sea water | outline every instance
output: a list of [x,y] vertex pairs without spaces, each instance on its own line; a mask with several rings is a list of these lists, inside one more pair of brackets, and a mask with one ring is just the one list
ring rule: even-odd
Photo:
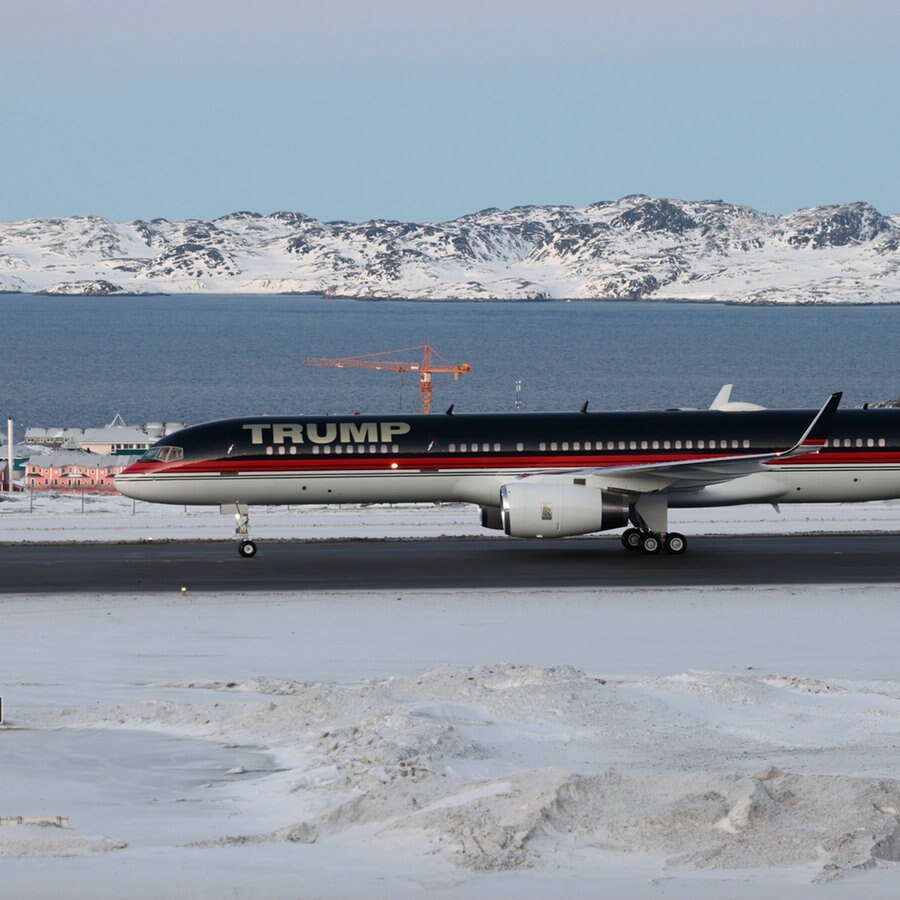
[[417,375],[349,369],[303,367],[303,358],[353,356],[399,349],[394,359],[421,360],[420,345],[428,341],[452,364],[468,362],[473,370],[458,381],[451,375],[434,375],[434,410],[441,413],[452,403],[459,412],[511,411],[516,406],[516,382],[521,381],[520,402],[525,410],[576,410],[587,400],[592,410],[707,406],[724,382],[735,383],[734,397],[772,407],[816,407],[834,390],[844,390],[846,406],[900,397],[900,306],[761,306],[644,302],[425,302],[336,300],[315,296],[163,296],[102,298],[1,295],[2,351],[0,358],[0,416],[12,414],[21,426],[100,426],[120,412],[127,422],[162,421],[195,422],[238,415],[419,411],[419,387]]

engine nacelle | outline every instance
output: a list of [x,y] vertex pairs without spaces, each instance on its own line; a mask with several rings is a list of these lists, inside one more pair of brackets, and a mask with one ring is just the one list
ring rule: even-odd
[[527,481],[506,484],[500,489],[504,531],[510,536],[526,538],[555,538],[587,534],[624,526],[629,523],[629,505],[627,499],[619,495],[582,485],[553,482],[544,483]]
[[481,513],[481,525],[485,528],[497,530],[504,530],[502,511],[500,507],[485,507],[480,507]]

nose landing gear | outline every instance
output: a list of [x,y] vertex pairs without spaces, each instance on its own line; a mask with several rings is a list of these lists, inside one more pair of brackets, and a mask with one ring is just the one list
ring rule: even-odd
[[245,558],[251,558],[256,555],[257,547],[255,543],[251,540],[242,540],[239,545],[239,554]]
[[235,516],[236,525],[235,530],[235,534],[239,540],[239,555],[243,558],[251,558],[255,556],[257,552],[257,545],[249,536],[249,511],[247,505],[235,502],[234,507],[236,511]]

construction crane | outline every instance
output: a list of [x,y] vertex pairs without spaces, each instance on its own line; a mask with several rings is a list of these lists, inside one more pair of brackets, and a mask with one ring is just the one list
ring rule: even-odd
[[[456,364],[449,363],[430,345],[426,344],[384,352],[353,357],[331,358],[308,358],[303,360],[303,366],[346,368],[359,368],[400,373],[413,372],[419,375],[422,414],[430,414],[432,410],[432,374],[437,373],[450,373],[454,375],[455,380],[460,380],[461,376],[471,371],[471,367],[468,363]],[[421,350],[423,354],[422,362],[407,362],[385,358],[393,355],[411,352]],[[433,357],[437,359],[438,364],[433,363]]]

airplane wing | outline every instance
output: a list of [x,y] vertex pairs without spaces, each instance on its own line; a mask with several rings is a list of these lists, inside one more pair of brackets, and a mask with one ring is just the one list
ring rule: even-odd
[[541,479],[563,477],[567,480],[573,477],[583,477],[588,484],[608,490],[641,493],[678,489],[690,489],[725,482],[751,474],[766,471],[766,464],[818,452],[824,446],[843,392],[835,392],[814,417],[803,434],[794,445],[784,450],[760,454],[734,454],[704,459],[601,468],[597,467],[531,474],[523,477]]

